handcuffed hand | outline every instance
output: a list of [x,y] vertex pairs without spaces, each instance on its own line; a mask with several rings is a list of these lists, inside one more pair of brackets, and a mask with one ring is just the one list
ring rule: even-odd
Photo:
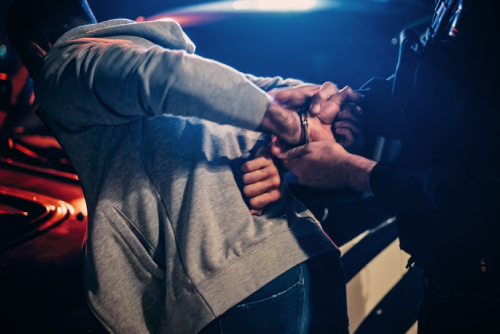
[[[309,142],[324,141],[335,141],[334,134],[332,133],[332,129],[331,125],[327,124],[323,124],[318,118],[314,117],[307,117],[308,125],[308,138]],[[272,140],[271,149],[272,154],[278,157],[279,152],[286,152],[297,145],[291,145],[278,137],[273,136]],[[344,128],[341,129],[344,130]]]
[[[318,124],[314,122],[315,116],[322,124],[331,126],[338,143],[345,147],[352,145],[356,140],[360,132],[361,118],[361,109],[353,103],[363,99],[363,95],[353,91],[350,87],[346,87],[339,91],[335,84],[328,82],[321,86],[308,84],[295,87],[276,90],[269,92],[281,106],[299,111],[306,110],[309,112],[309,117],[310,129],[314,132],[321,131],[317,129]],[[323,140],[328,138],[321,136],[315,138],[314,135],[308,139],[311,141]],[[280,137],[280,145],[291,144]]]
[[309,110],[309,106],[313,107],[312,101],[322,101],[327,99],[333,95],[338,93],[339,91],[336,85],[330,82],[327,82],[321,86],[312,84],[308,84],[287,88],[281,88],[269,91],[268,93],[280,104],[290,109],[298,110],[303,109]]

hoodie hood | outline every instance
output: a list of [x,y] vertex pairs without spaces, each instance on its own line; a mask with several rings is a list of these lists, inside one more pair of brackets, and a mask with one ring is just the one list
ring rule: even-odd
[[160,21],[142,22],[137,22],[126,19],[116,19],[97,24],[85,25],[75,28],[65,33],[62,37],[58,39],[54,46],[76,38],[105,38],[116,37],[124,35],[132,35],[146,39],[156,44],[168,49],[179,50],[185,50],[188,54],[193,54],[195,50],[195,45],[183,31],[179,24],[175,21],[170,19]]

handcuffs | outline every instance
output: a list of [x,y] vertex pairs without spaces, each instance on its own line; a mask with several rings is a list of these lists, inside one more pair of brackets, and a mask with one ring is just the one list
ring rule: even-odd
[[303,139],[298,146],[307,144],[309,143],[308,126],[308,113],[306,109],[302,109],[297,113],[299,114],[301,129],[301,139]]

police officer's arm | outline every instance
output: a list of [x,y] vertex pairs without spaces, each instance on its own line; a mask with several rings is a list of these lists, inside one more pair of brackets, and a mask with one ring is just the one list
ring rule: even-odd
[[432,165],[421,164],[410,167],[403,167],[391,164],[379,163],[373,168],[370,177],[371,188],[378,201],[385,207],[394,212],[408,214],[415,218],[432,222],[434,217],[446,218],[440,222],[451,222],[453,226],[441,226],[446,229],[463,228],[471,224],[479,226],[484,225],[486,230],[493,227],[498,230],[500,224],[496,223],[500,214],[500,181],[499,174],[500,168],[498,152],[491,152],[481,157],[471,158],[467,163],[450,161]]
[[273,147],[273,153],[285,161],[285,166],[298,176],[299,182],[314,186],[349,186],[373,193],[380,204],[393,213],[410,215],[418,221],[434,221],[433,217],[447,217],[446,222],[453,222],[456,226],[448,226],[452,229],[465,226],[472,223],[487,226],[485,229],[498,228],[500,224],[491,224],[491,220],[500,217],[500,164],[500,153],[493,151],[487,152],[486,148],[480,148],[469,158],[435,164],[416,164],[410,167],[404,167],[394,164],[380,163],[348,153],[337,142],[323,141],[296,148],[286,152],[277,147]]

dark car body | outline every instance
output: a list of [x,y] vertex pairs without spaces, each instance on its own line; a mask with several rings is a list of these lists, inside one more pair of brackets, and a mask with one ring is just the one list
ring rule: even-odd
[[3,147],[0,159],[0,326],[7,333],[77,333],[79,328],[87,328],[95,333],[104,332],[86,307],[83,286],[82,246],[87,226],[86,204],[77,176],[73,173],[54,168],[49,162],[55,152],[62,157],[64,154],[53,137],[45,135],[19,134],[7,139],[7,149]]

